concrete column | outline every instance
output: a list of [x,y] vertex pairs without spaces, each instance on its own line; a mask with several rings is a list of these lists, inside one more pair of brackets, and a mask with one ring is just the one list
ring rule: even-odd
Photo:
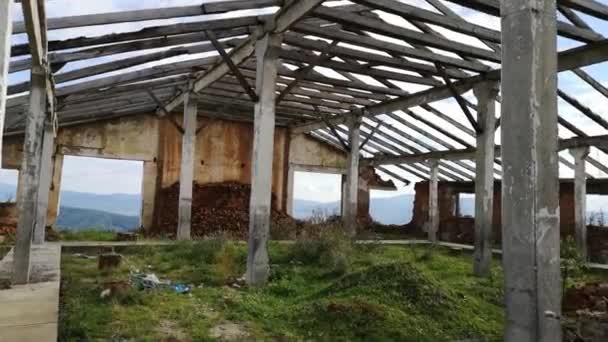
[[155,161],[144,161],[143,168],[142,191],[141,225],[145,230],[149,230],[152,227],[154,218],[154,211],[157,187],[158,168]]
[[49,200],[47,214],[47,226],[53,226],[55,223],[59,213],[60,197],[63,163],[64,155],[56,153],[53,158],[53,172],[52,181],[50,189]]
[[42,147],[40,173],[40,180],[37,198],[37,206],[35,226],[33,240],[33,244],[43,244],[45,240],[45,231],[47,224],[47,218],[49,203],[50,190],[52,181],[53,165],[53,159],[55,140],[55,134],[53,124],[47,120],[45,124]]
[[502,186],[502,238],[506,312],[504,341],[561,341],[561,327],[559,319],[561,313],[560,256],[559,250],[560,238],[558,162],[557,87],[556,1],[501,0],[502,34],[502,156],[504,172]]
[[37,213],[40,176],[42,144],[47,105],[46,94],[46,72],[39,67],[33,67],[31,75],[31,84],[29,100],[29,106],[26,118],[23,157],[20,175],[20,190],[18,204],[19,214],[16,243],[14,249],[13,284],[25,284],[29,282],[30,274],[30,251]]
[[0,1],[0,163],[1,165],[2,158],[3,134],[1,134],[4,130],[5,112],[7,96],[8,78],[9,65],[11,54],[12,17],[12,12],[13,0],[7,0],[3,1]]
[[429,160],[430,174],[431,177],[429,183],[429,207],[428,214],[429,212],[428,225],[427,232],[429,241],[436,243],[437,241],[437,235],[439,228],[439,223],[440,219],[439,215],[438,196],[438,172],[439,160]]
[[182,138],[182,156],[180,170],[180,189],[178,215],[178,219],[177,240],[191,240],[191,234],[192,198],[194,175],[194,166],[197,122],[197,103],[192,94],[188,94],[185,99],[184,106],[184,113],[183,124],[184,132]]
[[587,259],[587,233],[586,210],[586,179],[585,160],[589,153],[589,147],[572,148],[570,151],[575,161],[575,170],[574,191],[575,197],[574,201],[575,239],[578,247],[582,255]]
[[496,105],[495,101],[498,94],[498,84],[494,82],[481,83],[473,89],[478,102],[477,120],[482,132],[477,134],[475,197],[475,232],[474,265],[474,274],[478,276],[485,276],[490,275],[492,254],[491,247],[491,241],[493,225],[494,170],[493,172],[495,145]]
[[287,203],[286,211],[288,215],[293,216],[294,214],[294,193],[295,187],[294,183],[295,179],[295,172],[294,168],[291,164],[288,166],[287,191]]
[[347,156],[347,172],[346,176],[344,213],[343,218],[346,230],[349,236],[355,237],[357,233],[358,200],[359,180],[359,163],[360,129],[362,118],[362,116],[357,113],[349,118],[348,127],[349,125],[349,144],[350,150]]
[[279,63],[278,59],[281,48],[282,35],[267,34],[256,43],[257,72],[256,77],[256,89],[259,99],[254,108],[254,131],[252,161],[252,184],[250,204],[250,215],[248,249],[246,280],[248,284],[256,286],[264,285],[267,281],[269,273],[269,262],[267,246],[270,227],[272,179],[273,149],[275,126],[275,109],[277,69]]

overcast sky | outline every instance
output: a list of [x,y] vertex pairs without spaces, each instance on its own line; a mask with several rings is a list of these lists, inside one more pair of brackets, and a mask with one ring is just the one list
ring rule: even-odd
[[[61,188],[68,190],[101,193],[139,193],[141,188],[141,163],[83,158],[74,158],[66,157],[64,165],[64,180]],[[104,1],[54,0],[47,3],[47,16],[52,17],[61,17],[85,14],[122,11],[147,8],[192,5],[200,5],[201,0],[118,0]],[[309,174],[299,174],[296,180],[296,198],[333,202],[339,196],[340,184],[337,176]],[[608,120],[608,100],[585,83],[572,73],[568,72],[560,74],[560,87]],[[183,19],[110,25],[95,27],[50,31],[49,40],[65,39],[81,36],[96,36],[113,32],[135,31],[147,26],[162,25],[183,21],[201,20],[201,17]],[[606,134],[605,129],[583,116],[570,106],[560,100],[560,114],[572,121],[589,135]],[[496,18],[466,9],[447,2],[445,4],[474,23],[499,30],[500,21]],[[465,124],[466,120],[456,103],[452,99],[433,104],[438,108]],[[608,74],[607,63],[584,68],[604,85],[608,86]],[[380,116],[383,120],[420,140],[432,145],[437,145],[418,133],[386,117]],[[484,47],[478,40],[435,27],[439,31],[451,39]],[[608,36],[608,26],[605,22],[583,15],[581,16],[597,31]],[[61,72],[82,67],[91,63],[97,64],[109,61],[106,57],[94,60],[68,64]],[[381,13],[382,18],[396,25],[412,28],[410,24],[398,17]],[[21,82],[29,78],[28,71],[10,74],[9,83]],[[0,170],[0,183],[16,183],[14,173]],[[560,37],[558,44],[560,50],[572,48],[580,44]],[[435,10],[422,0],[403,0],[402,2],[419,4],[430,10]],[[14,36],[13,44],[22,43],[28,41],[25,34]],[[409,91],[417,91],[425,89],[414,85],[398,85]],[[438,118],[435,123],[449,130],[456,128]],[[592,155],[607,162],[606,156],[596,150],[592,150]],[[561,177],[572,177],[572,172],[562,167]],[[16,4],[17,21],[22,19],[20,5]],[[412,192],[411,187],[404,188],[399,181],[400,192]],[[567,132],[560,130],[560,137],[565,138],[573,136]],[[592,174],[603,175],[598,171],[589,165],[589,170]],[[379,196],[391,196],[395,194],[378,192],[373,194]],[[404,173],[405,177],[413,181],[419,180],[414,176]],[[425,114],[424,109],[414,107],[414,111]],[[474,102],[474,98],[470,92],[464,95]],[[561,155],[571,161],[569,154],[565,152]],[[495,141],[500,142],[500,131]],[[367,82],[374,83],[373,80],[362,78]],[[469,137],[462,138],[473,143]],[[599,0],[606,4],[608,0]],[[420,127],[425,125],[416,122]],[[388,168],[396,172],[394,167]]]

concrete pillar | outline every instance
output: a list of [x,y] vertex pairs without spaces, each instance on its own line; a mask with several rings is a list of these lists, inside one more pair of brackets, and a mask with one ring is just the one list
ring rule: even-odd
[[47,105],[46,90],[47,77],[46,72],[39,67],[33,67],[31,75],[31,86],[29,100],[29,106],[26,118],[26,122],[23,153],[23,158],[20,175],[20,190],[18,204],[19,214],[16,243],[14,249],[13,284],[25,284],[29,282],[30,272],[30,251],[37,213],[38,195],[40,176],[42,144]]
[[349,138],[348,136],[350,150],[347,156],[347,169],[344,202],[344,213],[343,218],[346,230],[349,236],[355,237],[357,233],[358,200],[359,186],[359,163],[360,129],[362,118],[362,116],[357,113],[349,118],[348,124],[349,128]]
[[438,194],[438,172],[439,160],[431,160],[427,163],[429,163],[430,171],[429,192],[429,207],[428,214],[429,212],[428,225],[427,232],[429,241],[436,243],[437,241],[437,235],[439,228],[439,223],[440,219],[439,215]]
[[53,158],[53,171],[52,182],[51,184],[49,198],[47,214],[47,226],[53,226],[55,223],[57,218],[60,211],[60,196],[62,175],[64,155],[56,153]]
[[267,281],[269,273],[269,262],[267,246],[270,227],[273,150],[275,126],[275,109],[277,69],[279,63],[278,58],[280,53],[282,37],[281,35],[268,34],[257,41],[256,48],[257,71],[256,78],[256,89],[259,99],[254,108],[254,130],[252,160],[252,184],[250,204],[250,216],[246,280],[248,284],[256,286],[264,285]]
[[574,158],[575,164],[574,195],[574,206],[575,234],[575,239],[580,252],[587,259],[587,238],[586,205],[586,179],[585,160],[589,153],[589,147],[581,147],[572,149],[571,148],[570,152]]
[[53,124],[47,120],[45,124],[42,146],[40,172],[39,187],[37,197],[37,206],[35,226],[33,240],[33,244],[43,244],[45,240],[45,231],[47,224],[47,218],[49,203],[50,190],[52,181],[53,165],[53,156],[55,148],[55,134]]
[[561,327],[559,318],[561,313],[560,257],[559,248],[560,240],[558,160],[556,17],[556,1],[501,0],[502,34],[502,156],[504,172],[502,186],[502,239],[505,288],[506,323],[504,337],[505,341],[561,341]]
[[291,164],[288,166],[287,187],[287,203],[286,210],[287,214],[293,217],[294,213],[294,197],[295,183],[294,185],[295,177],[295,172],[294,168]]
[[482,132],[477,134],[475,197],[475,223],[474,274],[478,276],[486,276],[490,274],[492,257],[491,242],[493,223],[494,172],[495,132],[496,119],[495,117],[496,105],[495,101],[498,94],[498,84],[494,82],[481,83],[474,88],[474,93],[477,98],[478,105],[477,120]]
[[185,99],[184,106],[184,113],[183,124],[184,132],[182,136],[182,155],[180,171],[180,189],[178,215],[178,219],[177,240],[191,240],[191,234],[192,198],[194,175],[194,165],[196,141],[197,119],[197,103],[192,94],[188,94]]
[[142,193],[141,226],[146,230],[151,229],[154,219],[154,212],[157,187],[158,168],[155,161],[144,161],[143,168]]
[[11,54],[12,17],[12,12],[13,0],[7,0],[3,1],[0,1],[0,165],[2,160],[2,148],[3,134],[1,134],[4,130],[5,112],[7,96],[8,78],[9,65]]

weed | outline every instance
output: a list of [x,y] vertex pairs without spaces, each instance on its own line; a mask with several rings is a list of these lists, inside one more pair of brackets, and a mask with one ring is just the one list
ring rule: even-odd
[[585,258],[581,253],[573,237],[569,236],[562,240],[560,247],[562,276],[562,289],[564,290],[573,285],[575,279],[579,277],[587,270],[587,266]]

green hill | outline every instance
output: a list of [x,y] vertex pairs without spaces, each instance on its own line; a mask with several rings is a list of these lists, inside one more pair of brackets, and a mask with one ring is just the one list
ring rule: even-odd
[[68,207],[60,207],[60,213],[55,224],[56,228],[74,230],[89,229],[112,230],[123,231],[137,229],[140,225],[140,219],[136,216],[131,216],[121,215],[103,211]]

